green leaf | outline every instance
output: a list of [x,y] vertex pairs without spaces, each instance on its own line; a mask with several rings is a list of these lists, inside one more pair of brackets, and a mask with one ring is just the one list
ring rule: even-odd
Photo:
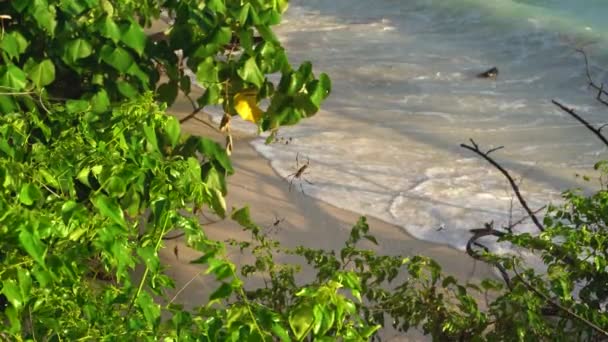
[[178,95],[178,85],[176,81],[170,81],[172,82],[165,83],[159,86],[157,90],[158,96],[158,100],[166,103],[170,106],[174,103]]
[[100,212],[104,216],[111,219],[113,222],[118,224],[125,227],[125,222],[122,210],[118,204],[115,199],[111,199],[104,195],[97,195],[92,201],[95,206]]
[[368,326],[362,329],[360,333],[361,337],[368,339],[377,331],[381,328],[381,325],[374,325],[372,326]]
[[26,229],[22,229],[19,235],[19,240],[21,245],[30,256],[37,262],[42,265],[44,265],[44,256],[46,248],[37,235],[33,234]]
[[19,288],[16,281],[12,279],[2,281],[2,292],[6,297],[7,299],[16,310],[20,310],[24,305],[24,301],[19,290]]
[[113,21],[111,17],[106,15],[100,22],[98,26],[98,29],[102,36],[108,38],[116,44],[121,38],[121,33],[120,29],[117,24]]
[[117,70],[122,73],[126,73],[131,67],[134,63],[134,59],[128,51],[120,47],[113,48],[107,45],[105,45],[101,50],[101,59],[106,63],[113,67]]
[[164,129],[170,141],[170,144],[174,147],[176,146],[179,140],[180,136],[180,124],[176,117],[170,116],[169,116],[167,121],[165,124]]
[[151,126],[147,124],[143,124],[143,131],[147,141],[154,151],[159,151],[158,142],[154,126]]
[[106,111],[110,108],[110,100],[107,93],[104,89],[100,89],[96,94],[92,96],[91,100],[92,110],[95,113],[102,113]]
[[254,231],[259,231],[260,229],[253,221],[251,218],[250,214],[249,207],[246,206],[244,207],[232,212],[231,218],[244,228],[246,228],[250,229]]
[[147,268],[153,272],[157,272],[159,267],[160,263],[156,250],[153,245],[149,245],[145,247],[140,247],[137,249],[137,253],[142,259]]
[[318,335],[322,326],[324,321],[323,317],[324,312],[322,308],[322,305],[316,304],[313,308],[313,315],[314,319],[312,331],[315,336]]
[[72,16],[76,16],[78,15],[87,9],[91,8],[90,7],[89,3],[87,1],[77,0],[62,0],[60,3],[60,7],[62,11],[63,12],[71,14]]
[[67,42],[64,46],[62,58],[65,63],[69,65],[74,65],[77,60],[90,56],[93,52],[93,48],[87,40],[80,38]]
[[118,89],[121,94],[127,98],[132,99],[138,96],[139,95],[139,91],[132,84],[127,81],[123,80],[118,80],[116,83]]
[[143,30],[139,24],[135,21],[131,21],[128,26],[123,27],[122,33],[121,40],[125,45],[133,49],[140,57],[143,53],[146,45],[147,38]]
[[318,107],[320,106],[323,101],[328,97],[331,91],[331,82],[328,76],[323,72],[319,77],[319,79],[312,82],[307,86],[307,91],[309,95],[312,102]]
[[107,193],[112,196],[121,197],[126,191],[126,187],[127,185],[124,179],[121,178],[116,176],[110,176],[105,183],[105,187],[104,187]]
[[203,43],[197,48],[193,54],[193,57],[200,58],[205,58],[211,56],[213,56],[218,53],[218,52],[221,48],[221,46],[215,43],[212,43],[206,42],[204,43]]
[[66,103],[66,107],[69,113],[81,113],[89,110],[90,105],[89,101],[83,100],[68,100]]
[[250,57],[244,64],[241,68],[238,69],[237,73],[242,79],[255,85],[259,88],[261,88],[264,82],[264,76],[258,67],[254,57]]
[[143,314],[145,319],[150,326],[155,326],[160,319],[160,305],[156,304],[149,294],[145,291],[141,291],[136,300],[137,305],[141,310]]
[[251,9],[251,4],[249,3],[245,3],[240,9],[238,17],[238,19],[241,24],[241,26],[246,27],[250,25],[250,24],[246,23],[249,16],[249,12]]
[[54,31],[57,24],[55,17],[56,11],[54,6],[49,6],[48,3],[40,1],[42,2],[35,2],[35,4],[33,16],[40,28],[45,30],[52,36],[54,35]]
[[20,13],[25,9],[32,4],[32,1],[30,0],[12,0],[10,3],[15,10]]
[[11,113],[18,111],[18,108],[12,96],[2,95],[0,95],[0,113],[8,114]]
[[29,271],[19,267],[17,270],[17,276],[19,288],[23,302],[26,303],[29,301],[31,294],[32,281],[31,276]]
[[210,188],[209,191],[211,195],[210,203],[212,208],[216,214],[222,218],[226,217],[225,216],[226,210],[226,205],[225,200],[220,190],[214,188]]
[[12,32],[4,35],[0,43],[0,48],[6,52],[11,59],[16,58],[20,55],[25,52],[29,44],[29,43],[17,30]]
[[234,172],[230,159],[226,153],[225,149],[220,145],[216,142],[210,139],[206,138],[198,138],[198,151],[209,157],[210,159],[214,159],[218,161],[228,174],[233,174]]
[[372,235],[364,235],[364,238],[373,243],[376,245],[378,245],[377,239]]
[[191,80],[189,76],[187,75],[185,75],[180,78],[180,88],[182,91],[183,92],[187,94],[190,93],[191,89]]
[[225,14],[226,13],[226,9],[225,0],[207,0],[206,3],[207,7],[214,12],[221,14]]
[[231,294],[233,290],[232,286],[230,284],[222,282],[222,283],[219,288],[218,288],[210,295],[209,300],[211,302],[220,299],[227,299]]
[[55,80],[55,67],[50,59],[46,59],[41,62],[36,64],[35,62],[30,67],[25,69],[29,77],[39,89],[51,83]]
[[101,0],[101,8],[108,16],[112,16],[114,12],[114,8],[110,0]]
[[279,337],[282,342],[291,342],[291,339],[287,330],[277,323],[274,323],[271,328],[271,330],[275,335],[275,336]]
[[202,174],[202,178],[205,183],[207,187],[218,190],[220,191],[222,195],[225,195],[227,192],[225,180],[225,176],[223,172],[218,172],[218,168],[214,166],[217,163],[205,163],[201,166]]
[[133,186],[131,186],[128,191],[125,197],[123,197],[122,202],[123,207],[127,207],[127,213],[131,216],[135,216],[139,213],[139,209],[141,201],[141,197],[137,191],[136,190],[135,191]]
[[293,310],[289,314],[289,319],[288,317],[289,324],[297,340],[302,340],[308,333],[312,328],[314,321],[313,307],[308,304],[300,304]]
[[222,26],[215,31],[211,38],[211,42],[221,47],[231,42],[232,37],[232,31],[230,27],[228,26]]
[[204,107],[208,105],[219,104],[221,99],[221,86],[218,84],[212,84],[207,87],[204,94],[197,100],[198,106]]
[[77,210],[82,208],[82,205],[72,200],[66,202],[62,205],[61,212],[62,219],[65,224],[69,224],[68,223],[76,212],[77,212]]
[[26,85],[26,74],[18,67],[10,63],[6,68],[0,77],[0,85],[8,88],[12,91],[19,91],[24,89]]
[[213,274],[216,276],[216,280],[222,280],[232,275],[232,269],[230,264],[222,259],[218,259],[212,258],[208,260],[209,266],[205,273],[208,274]]
[[127,74],[130,75],[134,76],[140,81],[142,85],[145,90],[149,90],[150,86],[149,81],[150,83],[150,77],[143,71],[139,67],[137,63],[133,63],[129,69],[127,70]]
[[205,83],[219,83],[219,69],[215,62],[213,58],[209,57],[202,62],[198,65],[196,74],[198,82]]
[[22,186],[19,197],[20,202],[24,204],[29,206],[33,204],[42,198],[42,194],[38,188],[33,185],[28,183],[23,186]]

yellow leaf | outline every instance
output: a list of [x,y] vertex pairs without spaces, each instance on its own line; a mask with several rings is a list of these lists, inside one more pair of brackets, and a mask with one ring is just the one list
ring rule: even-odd
[[256,96],[256,92],[242,92],[236,94],[234,98],[236,112],[245,120],[256,123],[262,118],[263,112],[257,105]]

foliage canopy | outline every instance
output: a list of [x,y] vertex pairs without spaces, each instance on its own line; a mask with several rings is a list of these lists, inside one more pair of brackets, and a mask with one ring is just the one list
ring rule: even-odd
[[[564,193],[565,205],[549,208],[540,235],[518,234],[508,227],[499,234],[501,240],[541,254],[548,271],[540,275],[514,256],[496,256],[482,250],[480,258],[507,271],[508,281],[485,280],[478,284],[460,284],[454,277],[443,275],[439,264],[425,257],[383,256],[361,246],[361,239],[376,243],[364,218],[358,221],[341,251],[323,251],[304,247],[288,250],[271,240],[251,218],[247,207],[230,211],[225,205],[226,177],[234,172],[226,148],[207,138],[182,134],[179,121],[164,112],[180,92],[193,103],[193,116],[209,105],[221,105],[224,112],[255,122],[263,130],[274,130],[315,114],[332,88],[327,75],[314,76],[310,62],[293,68],[272,29],[288,6],[285,0],[185,0],[18,0],[1,2],[0,129],[0,340],[67,340],[264,341],[359,341],[372,339],[384,325],[404,332],[415,327],[439,341],[483,340],[605,340],[608,327],[607,300],[607,191],[603,188],[588,197],[572,190]],[[166,296],[174,285],[158,255],[167,235],[181,233],[187,245],[201,253],[196,260],[218,284],[205,306],[188,311]],[[251,241],[229,241],[232,246],[252,251],[256,263],[238,268],[225,255],[225,244],[208,238],[195,213],[202,209],[233,219],[251,233]],[[295,280],[299,267],[275,262],[277,252],[298,255],[315,270],[315,278],[301,285]],[[159,39],[152,39],[144,32],[164,11],[174,19]],[[269,281],[261,288],[245,288],[244,278],[263,274]],[[192,99],[189,69],[204,88],[202,96]],[[605,177],[606,163],[598,163],[597,168]]]

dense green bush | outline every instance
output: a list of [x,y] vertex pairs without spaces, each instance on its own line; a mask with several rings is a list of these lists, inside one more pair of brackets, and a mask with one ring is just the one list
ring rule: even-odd
[[[221,104],[227,113],[236,114],[239,109],[268,98],[269,105],[264,111],[254,108],[244,108],[239,114],[249,118],[248,110],[258,114],[254,119],[264,130],[275,129],[280,125],[297,123],[301,118],[314,114],[329,92],[330,84],[327,76],[314,77],[310,63],[305,63],[296,70],[291,67],[284,50],[269,27],[278,23],[287,5],[284,0],[258,1],[215,0],[211,1],[186,0],[149,1],[87,0],[19,0],[0,3],[0,13],[9,19],[3,20],[1,51],[4,64],[0,68],[0,85],[8,95],[0,96],[0,109],[4,114],[22,108],[33,109],[37,98],[43,101],[59,101],[67,99],[85,99],[93,114],[109,110],[113,102],[136,98],[144,91],[156,91],[157,98],[171,105],[180,90],[188,96],[192,83],[186,72],[186,66],[195,72],[198,82],[205,87],[204,95],[192,100],[196,110],[208,105]],[[174,17],[174,22],[165,30],[164,39],[153,41],[144,34],[144,27],[159,17],[162,10]],[[267,79],[266,74],[281,73],[280,82],[276,85]],[[161,79],[159,70],[164,71],[165,78]]]
[[[478,284],[459,284],[454,277],[442,275],[439,264],[425,257],[384,256],[360,247],[361,238],[376,243],[362,217],[339,252],[300,247],[289,251],[267,237],[250,217],[247,208],[230,211],[225,206],[226,179],[233,171],[226,148],[208,139],[182,134],[178,120],[165,114],[165,104],[172,104],[180,91],[189,98],[191,85],[185,67],[192,69],[205,90],[193,103],[192,117],[206,106],[220,104],[228,115],[239,115],[270,131],[314,114],[331,89],[326,75],[315,77],[308,62],[294,70],[270,27],[278,23],[287,3],[281,0],[137,1],[97,0],[20,0],[0,2],[1,19],[0,115],[0,340],[107,340],[358,341],[371,339],[385,325],[403,332],[416,327],[437,341],[500,340],[603,340],[608,335],[606,254],[608,199],[604,188],[589,196],[566,191],[564,206],[549,208],[540,235],[518,234],[508,229],[500,229],[499,239],[540,254],[548,270],[540,275],[515,257],[481,253],[478,257],[505,270],[507,281],[485,280]],[[158,256],[165,236],[183,232],[186,243],[201,254],[195,261],[219,284],[204,306],[188,312],[165,296],[173,284]],[[233,246],[252,250],[256,263],[238,268],[225,256],[225,244],[208,238],[195,213],[203,207],[221,217],[229,216],[251,232],[251,241],[230,241]],[[296,281],[299,265],[286,265],[275,262],[276,253],[293,254],[316,270],[314,278],[302,284]],[[159,40],[151,40],[144,32],[163,10],[175,19]],[[263,288],[244,288],[245,277],[262,274],[269,280]],[[268,80],[267,74],[280,73],[278,85]],[[606,176],[605,163],[596,167]]]

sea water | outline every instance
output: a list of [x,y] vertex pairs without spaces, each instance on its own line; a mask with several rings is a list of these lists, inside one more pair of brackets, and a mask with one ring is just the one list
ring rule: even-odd
[[[583,48],[590,57],[590,70],[595,82],[608,81],[604,68],[608,62],[608,1],[546,0],[542,1],[484,0],[331,0],[295,0],[276,30],[294,65],[310,59],[316,71],[329,73],[333,83],[332,94],[315,117],[304,120],[297,126],[282,128],[278,135],[291,142],[266,145],[262,136],[251,144],[267,159],[278,174],[286,178],[305,162],[309,162],[307,181],[295,178],[293,189],[341,208],[376,217],[399,226],[417,238],[464,249],[470,236],[469,230],[482,227],[485,222],[493,222],[498,229],[525,216],[504,176],[482,159],[459,146],[473,139],[484,150],[505,146],[490,155],[512,173],[533,211],[550,202],[559,203],[561,191],[574,187],[593,187],[580,181],[575,174],[591,174],[594,162],[607,157],[605,147],[582,126],[551,103],[554,98],[577,110],[579,114],[594,124],[608,123],[608,108],[594,100],[596,93],[589,88],[582,55],[575,50]],[[475,75],[495,65],[500,71],[497,79],[479,79]],[[517,227],[517,231],[534,231],[532,224],[528,220]],[[504,249],[494,243],[493,250]]]

